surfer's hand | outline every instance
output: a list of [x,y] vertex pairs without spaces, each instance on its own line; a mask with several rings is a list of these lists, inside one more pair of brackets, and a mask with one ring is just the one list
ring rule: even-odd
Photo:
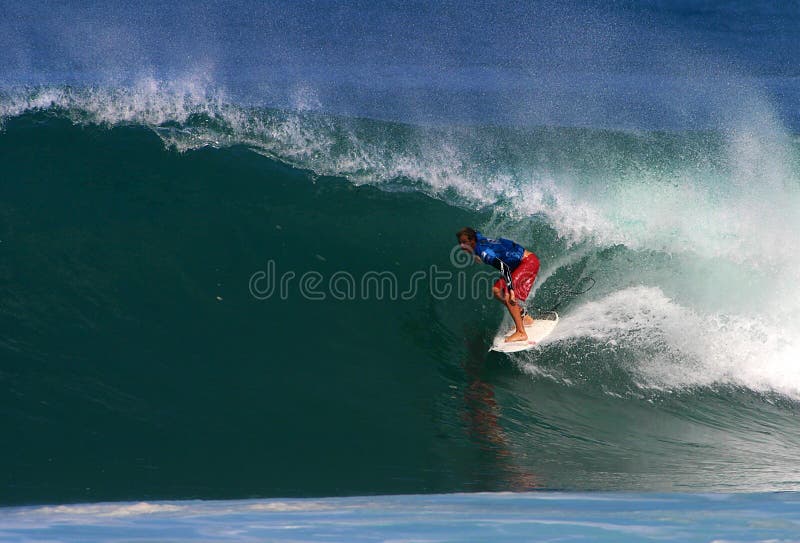
[[514,291],[512,290],[505,290],[504,295],[504,301],[512,305],[515,305],[516,297],[515,299]]

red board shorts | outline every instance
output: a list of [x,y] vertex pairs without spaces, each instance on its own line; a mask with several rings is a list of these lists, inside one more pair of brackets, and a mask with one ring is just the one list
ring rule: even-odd
[[[529,253],[514,270],[511,275],[515,296],[517,300],[525,301],[529,294],[539,270],[540,262],[537,256],[533,253]],[[500,278],[495,282],[494,287],[500,289],[503,294],[505,294],[506,286],[505,278]]]

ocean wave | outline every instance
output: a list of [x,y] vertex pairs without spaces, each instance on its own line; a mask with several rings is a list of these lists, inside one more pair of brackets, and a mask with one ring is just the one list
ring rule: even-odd
[[[7,89],[0,100],[0,117],[7,119],[33,112],[61,115],[78,124],[146,126],[156,132],[166,145],[183,152],[204,147],[248,146],[254,151],[320,175],[341,176],[356,184],[370,184],[389,190],[417,190],[461,207],[492,210],[494,219],[486,226],[490,233],[513,236],[538,251],[537,223],[555,231],[558,246],[549,249],[551,262],[570,261],[569,254],[584,254],[621,246],[632,254],[652,252],[666,257],[649,261],[625,255],[603,277],[608,298],[576,308],[560,328],[564,333],[629,342],[662,354],[642,356],[635,372],[652,386],[706,385],[723,382],[800,396],[800,376],[786,377],[799,350],[792,338],[800,326],[800,255],[788,249],[800,233],[800,219],[794,211],[800,204],[799,151],[765,103],[754,99],[746,115],[727,119],[725,132],[688,134],[640,133],[548,127],[526,130],[492,127],[426,127],[322,114],[313,88],[299,89],[293,111],[235,104],[200,76],[168,81],[145,77],[131,87],[47,87]],[[677,307],[660,290],[692,292],[700,302]],[[632,323],[642,327],[640,336],[628,337]],[[543,277],[558,271],[545,263]],[[727,305],[724,310],[707,300]],[[738,307],[730,299],[743,298]]]
[[[142,499],[156,486],[163,497],[204,496],[213,485],[239,495],[347,492],[417,489],[419,472],[430,489],[607,488],[742,488],[795,488],[789,444],[797,440],[794,418],[800,379],[792,363],[797,357],[797,302],[790,250],[759,269],[754,255],[727,255],[769,231],[773,217],[755,223],[761,231],[719,232],[720,240],[693,223],[677,230],[669,215],[686,199],[692,212],[720,219],[759,192],[726,180],[726,140],[712,136],[628,134],[550,128],[525,132],[486,128],[434,129],[292,111],[231,109],[276,123],[291,119],[304,134],[328,138],[317,161],[331,161],[362,141],[389,162],[407,154],[444,164],[431,150],[410,145],[438,133],[449,136],[447,155],[494,174],[497,203],[478,206],[454,188],[435,191],[432,178],[373,178],[329,179],[235,147],[177,153],[158,142],[194,131],[239,137],[228,120],[196,113],[177,121],[109,129],[78,118],[86,113],[45,105],[43,110],[9,117],[0,139],[7,156],[1,222],[6,288],[3,383],[7,383],[12,430],[36,427],[32,442],[11,443],[6,455],[11,466],[31,447],[42,452],[31,488],[20,488],[18,501],[39,501],[57,469],[62,500]],[[289,299],[254,300],[247,280],[274,258],[284,278],[314,270],[329,278],[337,271],[388,270],[402,280],[434,263],[449,270],[453,233],[464,222],[520,240],[540,254],[543,266],[531,303],[545,308],[582,277],[593,276],[596,286],[560,306],[562,322],[541,348],[515,357],[510,374],[506,357],[486,350],[504,309],[486,299],[434,298],[423,288],[413,299],[377,304],[369,300],[309,300],[291,285]],[[711,156],[716,163],[692,190],[662,183],[685,165],[673,150],[690,148],[696,157]],[[169,516],[171,512],[130,505],[86,512],[91,515]],[[761,185],[773,202],[792,195],[791,181],[777,173],[774,185]],[[447,461],[429,473],[430,459],[403,448],[420,440]],[[333,463],[320,468],[305,436],[319,436]],[[770,457],[730,485],[730,466],[757,462],[767,450]],[[314,334],[312,351],[304,324],[310,316],[328,323]],[[520,185],[525,171],[552,181],[534,188]],[[211,465],[217,481],[193,483],[195,471]],[[117,494],[103,485],[110,473],[121,478],[127,491]],[[48,453],[52,441],[81,469],[63,470],[64,457]],[[562,223],[571,219],[587,230],[572,242]],[[352,451],[388,441],[389,445],[361,458]],[[476,446],[487,455],[477,476],[473,468]],[[450,478],[454,455],[467,475]],[[609,204],[632,198],[615,216]],[[686,472],[690,463],[702,463],[706,470]],[[525,189],[530,202],[512,198]],[[84,448],[100,439],[109,447]],[[351,467],[366,475],[354,482]],[[364,364],[364,353],[381,353]]]

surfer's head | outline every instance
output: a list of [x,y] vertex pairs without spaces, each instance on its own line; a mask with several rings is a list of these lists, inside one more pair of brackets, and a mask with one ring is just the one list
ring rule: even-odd
[[459,244],[463,250],[470,252],[474,252],[477,240],[476,232],[473,228],[469,227],[465,227],[460,229],[456,234]]

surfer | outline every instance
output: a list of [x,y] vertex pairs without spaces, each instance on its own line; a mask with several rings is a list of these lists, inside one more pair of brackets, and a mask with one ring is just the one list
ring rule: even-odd
[[473,254],[475,258],[500,270],[503,275],[493,286],[493,295],[504,304],[513,318],[516,330],[505,338],[505,342],[525,341],[528,337],[524,326],[533,324],[533,319],[517,301],[525,301],[534,283],[540,264],[538,257],[515,242],[504,238],[490,239],[470,227],[464,227],[456,233],[461,249]]

